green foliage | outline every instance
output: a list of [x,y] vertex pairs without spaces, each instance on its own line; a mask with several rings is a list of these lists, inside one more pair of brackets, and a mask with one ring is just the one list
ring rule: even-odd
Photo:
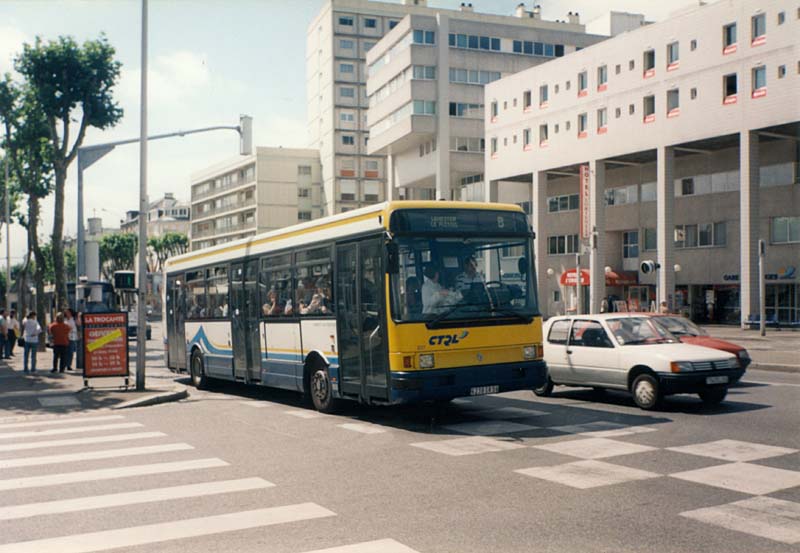
[[114,272],[120,270],[134,270],[137,251],[137,236],[132,233],[116,233],[103,236],[100,242],[100,261],[103,274],[108,281],[112,280]]
[[163,269],[164,262],[170,257],[176,256],[188,252],[189,240],[187,235],[176,232],[168,232],[160,237],[153,237],[148,240],[148,246],[150,250],[155,257],[155,263],[151,264],[151,270],[159,272]]

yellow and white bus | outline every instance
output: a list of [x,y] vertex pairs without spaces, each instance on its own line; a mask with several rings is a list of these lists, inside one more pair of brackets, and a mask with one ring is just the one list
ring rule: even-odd
[[[533,234],[524,213],[518,206],[488,203],[399,201],[383,203],[171,258],[166,262],[165,313],[168,367],[177,372],[189,372],[194,385],[202,388],[215,379],[237,381],[304,392],[319,411],[330,412],[341,398],[369,404],[393,404],[424,400],[445,401],[458,397],[536,388],[546,381],[546,369],[542,357],[541,317],[538,310],[532,247]],[[510,271],[508,259],[517,261]]]

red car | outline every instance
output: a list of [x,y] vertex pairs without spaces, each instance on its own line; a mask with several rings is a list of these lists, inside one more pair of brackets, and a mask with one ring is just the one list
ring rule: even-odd
[[650,313],[651,318],[652,317],[682,342],[720,350],[734,354],[739,361],[741,367],[745,370],[750,363],[751,359],[746,349],[743,347],[734,343],[711,337],[708,333],[689,320],[678,315]]

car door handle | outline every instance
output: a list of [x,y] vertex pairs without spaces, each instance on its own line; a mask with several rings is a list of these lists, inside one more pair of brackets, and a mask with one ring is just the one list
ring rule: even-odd
[[566,350],[566,353],[569,355],[573,353],[572,350]]

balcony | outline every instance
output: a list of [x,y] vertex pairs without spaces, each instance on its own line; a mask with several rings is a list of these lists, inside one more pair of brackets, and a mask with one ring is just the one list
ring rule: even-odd
[[196,194],[192,190],[191,203],[193,204],[200,200],[212,197],[228,191],[244,187],[255,184],[256,180],[253,178],[249,180],[239,180],[227,184],[223,184],[218,187],[213,187],[202,193]]
[[234,202],[234,203],[217,207],[213,207],[200,213],[199,210],[195,210],[196,215],[192,219],[193,222],[199,222],[219,215],[236,212],[237,211],[255,207],[255,197],[253,197],[248,200]]
[[228,226],[221,228],[212,227],[201,231],[192,231],[192,240],[208,237],[218,237],[233,233],[256,229],[256,221],[255,220],[248,222],[242,222],[235,225]]

